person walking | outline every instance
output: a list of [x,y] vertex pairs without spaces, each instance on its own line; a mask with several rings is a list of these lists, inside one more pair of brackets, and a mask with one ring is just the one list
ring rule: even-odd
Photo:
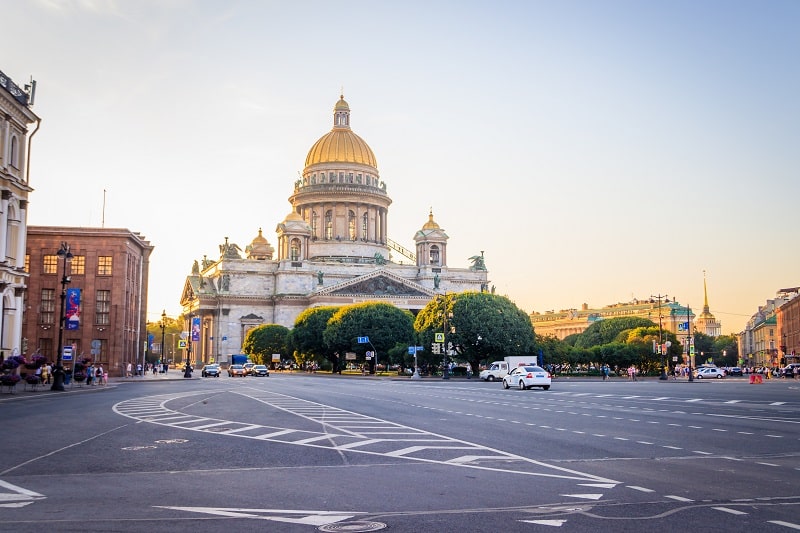
[[95,375],[97,382],[98,385],[103,385],[104,370],[101,364],[98,364],[97,369],[96,367]]
[[93,384],[94,376],[94,367],[92,363],[90,362],[87,367],[86,370],[86,382],[87,386],[91,385]]
[[45,384],[50,384],[51,380],[51,376],[52,368],[50,364],[49,363],[45,363],[43,367],[42,376],[42,380],[43,378]]

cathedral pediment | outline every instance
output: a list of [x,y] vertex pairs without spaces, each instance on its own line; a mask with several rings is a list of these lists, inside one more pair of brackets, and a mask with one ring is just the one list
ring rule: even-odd
[[384,270],[380,270],[375,272],[349,280],[321,290],[317,294],[356,296],[391,297],[412,297],[429,298],[434,295],[429,289]]

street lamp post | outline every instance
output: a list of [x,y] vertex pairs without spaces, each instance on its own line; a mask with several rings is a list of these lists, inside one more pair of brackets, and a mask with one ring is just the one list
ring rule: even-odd
[[65,312],[66,286],[70,283],[71,279],[67,274],[67,263],[71,261],[73,255],[70,251],[70,246],[66,242],[62,242],[60,248],[56,255],[64,260],[63,275],[61,281],[62,289],[60,297],[60,305],[59,328],[57,351],[57,357],[53,375],[54,379],[51,388],[52,391],[64,391],[64,380],[65,374],[62,363],[62,355],[63,333],[65,321]]
[[162,372],[166,372],[167,365],[166,361],[165,346],[165,340],[166,318],[166,313],[163,309],[161,317],[161,322],[160,326],[162,335],[161,342],[161,358]]
[[443,346],[443,379],[449,379],[448,356],[448,344],[447,340],[448,326],[448,318],[450,315],[447,309],[448,302],[447,298],[447,294],[445,291],[443,300],[444,306],[442,313],[443,321],[443,330],[442,334]]
[[660,366],[661,372],[659,378],[661,380],[668,380],[664,364],[663,333],[662,321],[661,302],[663,298],[667,302],[669,301],[667,295],[660,295],[660,294],[656,296],[651,295],[651,298],[656,298],[658,303],[659,323],[659,344],[658,351],[660,355]]

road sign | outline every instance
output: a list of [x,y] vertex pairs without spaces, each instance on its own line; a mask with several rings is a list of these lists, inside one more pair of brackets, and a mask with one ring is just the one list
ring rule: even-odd
[[423,346],[409,346],[408,349],[408,354],[413,355],[417,352],[425,351]]
[[434,341],[437,343],[444,343],[445,339],[444,333],[442,332],[436,332],[435,335]]
[[357,343],[361,344],[365,344],[370,342],[369,337],[367,336],[363,336],[361,337],[357,337]]
[[71,352],[70,354],[66,354],[62,355],[62,361],[71,361],[73,357]]
[[187,348],[187,341],[182,339],[178,341],[178,347],[179,349],[183,349]]

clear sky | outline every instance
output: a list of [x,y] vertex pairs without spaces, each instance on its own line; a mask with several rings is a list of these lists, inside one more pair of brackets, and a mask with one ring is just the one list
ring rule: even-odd
[[21,86],[32,77],[38,82],[34,111],[43,119],[32,148],[29,224],[95,226],[119,227],[139,232],[152,243],[148,320],[180,313],[180,291],[195,259],[217,259],[225,236],[244,249],[261,229],[275,247],[275,227],[290,212],[289,198],[310,146],[332,128],[332,109],[342,90],[351,108],[351,126],[373,149],[390,198],[389,236],[412,250],[413,236],[432,212],[449,236],[448,265],[467,268],[469,257],[484,251],[492,285],[527,312],[601,306],[664,293],[699,312],[703,303],[703,270],[707,276],[710,307],[728,333],[741,331],[749,317],[781,288],[800,286],[800,97],[800,2],[792,0],[546,1],[380,1],[0,0],[3,40],[0,69]]

